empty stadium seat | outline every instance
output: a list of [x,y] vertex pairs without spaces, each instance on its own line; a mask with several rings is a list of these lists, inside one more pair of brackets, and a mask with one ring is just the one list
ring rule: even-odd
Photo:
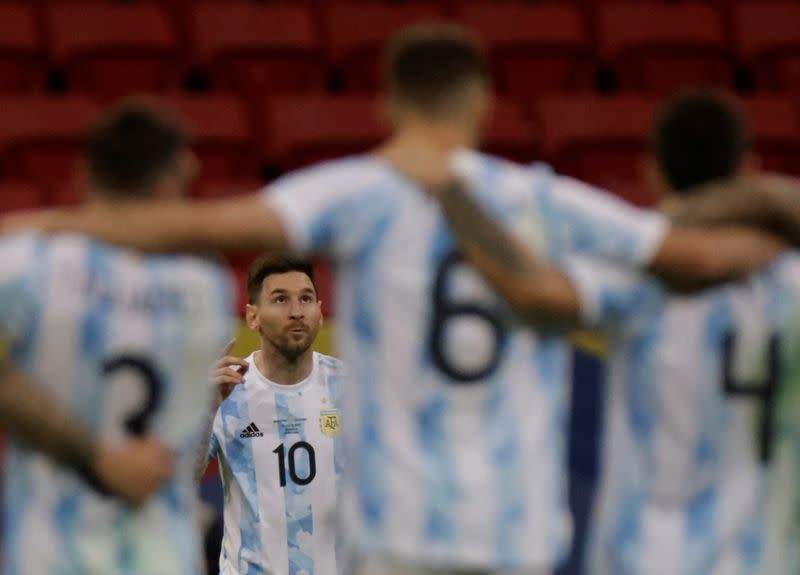
[[50,37],[50,49],[53,61],[65,70],[71,87],[112,98],[134,91],[147,91],[160,90],[179,85],[182,78],[177,67],[177,42],[165,10],[155,3],[121,4],[90,2],[51,5],[47,12],[47,26]]
[[712,5],[694,2],[680,3],[651,2],[624,2],[601,6],[598,11],[598,40],[601,57],[615,68],[622,87],[664,93],[668,93],[682,86],[702,84],[726,85],[731,82],[732,68],[727,52],[722,20]]
[[0,180],[0,214],[11,211],[40,208],[45,204],[45,198],[41,189],[32,182],[25,180]]
[[0,92],[32,90],[44,86],[45,69],[42,49],[37,31],[35,15],[29,4],[19,3],[0,3]]
[[443,13],[440,7],[426,2],[417,1],[398,4],[343,2],[330,3],[325,12],[325,40],[329,54],[340,73],[347,89],[373,91],[377,88],[380,82],[379,57],[383,46],[387,38],[400,29],[422,21],[442,18]]
[[3,120],[0,124],[0,170],[4,177],[18,177],[28,179],[48,190],[67,187],[74,179],[85,130],[98,113],[99,107],[87,97],[75,96],[57,98],[45,96],[0,96],[0,108],[3,114]]
[[252,122],[243,103],[234,97],[222,95],[188,95],[172,94],[160,96],[165,104],[176,111],[187,123],[193,138],[193,148],[202,163],[201,178],[253,178],[259,174],[260,159],[252,129]]
[[750,129],[754,147],[765,169],[800,174],[800,112],[790,97],[762,96],[749,96],[741,100],[741,105]]
[[513,3],[481,2],[476,4],[466,3],[458,7],[457,18],[461,23],[477,32],[488,48],[494,76],[499,91],[524,101],[542,92],[572,89],[590,89],[594,83],[594,69],[589,41],[580,9],[567,3],[528,4]]
[[784,0],[772,1],[759,0],[737,3],[733,10],[734,35],[738,56],[753,72],[758,89],[787,89],[800,94],[800,4]]
[[322,90],[325,84],[324,65],[320,42],[315,33],[310,9],[300,4],[259,4],[240,2],[205,3],[191,7],[193,58],[194,64],[209,70],[213,86],[217,88],[243,90],[249,94],[264,92],[298,92]]
[[293,168],[316,161],[363,151],[378,142],[387,134],[387,126],[380,121],[378,105],[373,98],[366,96],[315,96],[287,97],[270,98],[265,108],[265,134],[264,148],[265,157],[272,163],[284,168]]
[[642,186],[635,185],[640,181],[642,165],[648,149],[648,137],[658,100],[640,96],[601,97],[590,95],[565,95],[542,98],[536,105],[537,122],[541,132],[544,155],[559,171],[605,187],[639,205],[650,205],[653,199]]
[[537,142],[533,123],[519,107],[511,101],[496,101],[487,126],[486,134],[484,138],[484,147],[487,152],[522,162],[529,162],[537,158]]

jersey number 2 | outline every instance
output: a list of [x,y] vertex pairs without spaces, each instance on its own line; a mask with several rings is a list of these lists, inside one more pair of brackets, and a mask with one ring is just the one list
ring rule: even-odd
[[145,387],[146,393],[144,403],[139,409],[125,420],[125,426],[130,435],[141,436],[147,433],[150,420],[161,404],[161,381],[151,362],[145,357],[133,355],[121,355],[111,358],[102,365],[102,375],[107,379],[123,371],[128,371],[138,375]]
[[763,382],[738,382],[733,374],[733,362],[735,342],[735,337],[734,333],[727,333],[723,341],[723,364],[722,368],[723,390],[726,395],[751,398],[761,401],[763,405],[759,431],[759,450],[761,461],[766,464],[771,460],[774,431],[774,402],[778,385],[781,378],[781,349],[779,336],[774,334],[769,338],[767,374]]

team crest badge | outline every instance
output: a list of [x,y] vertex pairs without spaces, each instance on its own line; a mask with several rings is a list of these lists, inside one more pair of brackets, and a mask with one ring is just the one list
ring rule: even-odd
[[333,409],[320,410],[320,428],[322,433],[326,436],[331,438],[337,436],[340,432],[340,415],[338,409],[333,408]]

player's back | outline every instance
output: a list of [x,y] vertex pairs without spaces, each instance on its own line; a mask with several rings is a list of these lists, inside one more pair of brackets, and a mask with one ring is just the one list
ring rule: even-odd
[[[365,155],[338,161],[291,175],[269,186],[265,200],[279,213],[296,248],[331,253],[337,262],[337,340],[356,387],[344,395],[343,428],[352,458],[345,470],[343,522],[359,547],[418,563],[482,567],[546,565],[556,562],[569,547],[570,523],[565,494],[564,435],[568,351],[560,339],[536,336],[519,323],[491,289],[463,261],[436,201],[377,157]],[[464,171],[477,198],[509,227],[527,229],[542,248],[554,249],[551,231],[566,228],[543,225],[545,206],[560,207],[554,191],[569,185],[545,168],[524,168],[487,156],[468,154]],[[641,247],[635,240],[628,243],[631,251]]]
[[[584,300],[597,302],[611,329],[606,430],[602,484],[594,521],[590,562],[592,574],[637,575],[647,574],[680,575],[763,573],[787,575],[797,571],[776,569],[768,552],[768,477],[775,464],[779,431],[775,417],[779,391],[796,375],[800,338],[800,256],[791,253],[749,279],[688,296],[670,295],[660,283],[623,272],[616,277],[601,265],[583,267],[584,282],[602,286]],[[778,552],[784,559],[794,545],[783,544]]]
[[177,475],[143,507],[134,509],[98,493],[76,476],[35,453],[15,444],[10,446],[6,463],[5,575],[104,574],[192,574],[200,573],[200,538],[195,522],[196,487],[191,469],[209,400],[208,370],[231,331],[232,300],[228,276],[218,267],[197,257],[143,256],[75,236],[17,236],[0,241],[0,330],[11,338],[12,359],[38,380],[104,440],[118,440],[125,436],[152,433],[177,451]]

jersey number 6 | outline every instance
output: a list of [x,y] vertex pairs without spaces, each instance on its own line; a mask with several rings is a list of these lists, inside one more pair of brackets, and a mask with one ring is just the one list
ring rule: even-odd
[[[499,318],[490,308],[483,307],[476,303],[453,303],[449,301],[447,295],[448,277],[454,269],[463,264],[463,260],[459,252],[451,252],[441,263],[436,274],[433,292],[433,313],[430,337],[430,349],[434,365],[446,376],[458,384],[470,384],[489,377],[498,367],[502,356],[503,343],[506,337],[506,331]],[[484,365],[474,369],[466,370],[459,367],[448,357],[445,349],[447,323],[460,318],[471,318],[487,323],[492,330],[494,337],[494,346],[491,356]]]

